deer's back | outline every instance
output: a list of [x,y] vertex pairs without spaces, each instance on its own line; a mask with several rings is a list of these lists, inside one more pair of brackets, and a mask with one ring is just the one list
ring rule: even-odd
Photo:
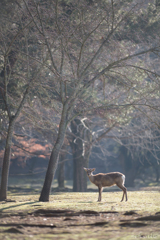
[[108,174],[101,173],[94,175],[94,183],[96,186],[100,186],[104,187],[111,186],[116,184],[120,181],[123,181],[122,177],[123,175],[122,173],[116,172],[112,172],[110,173],[106,173]]

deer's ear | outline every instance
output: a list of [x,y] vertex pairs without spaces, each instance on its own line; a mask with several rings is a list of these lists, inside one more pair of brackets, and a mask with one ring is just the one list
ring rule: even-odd
[[87,169],[85,168],[84,169],[87,173]]
[[96,168],[94,168],[93,167],[92,172],[96,170]]

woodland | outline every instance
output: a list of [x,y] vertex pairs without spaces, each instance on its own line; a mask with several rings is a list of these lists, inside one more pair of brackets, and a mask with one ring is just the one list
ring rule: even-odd
[[[41,0],[0,0],[0,169],[0,235],[5,239],[8,232],[9,239],[45,239],[79,239],[106,239],[106,235],[111,239],[160,239],[158,224],[160,220],[159,192],[160,156],[160,6],[159,0]],[[100,172],[119,171],[125,173],[129,201],[125,203],[119,203],[120,199],[119,192],[104,192],[102,203],[96,203],[97,195],[97,188],[89,184],[84,167],[96,167],[96,173]],[[143,186],[147,187],[148,193],[141,188]],[[70,182],[69,188],[66,181]]]
[[128,186],[134,186],[134,179],[143,175],[145,170],[149,168],[148,175],[154,175],[158,183],[159,177],[159,113],[160,68],[159,64],[160,36],[158,30],[160,26],[159,15],[159,1],[116,1],[112,0],[100,1],[48,1],[24,0],[15,1],[3,0],[0,4],[1,9],[0,22],[0,131],[1,150],[1,176],[0,199],[3,200],[7,199],[7,192],[9,168],[13,166],[13,160],[25,167],[31,156],[42,157],[45,161],[46,172],[40,197],[40,201],[48,201],[53,179],[57,173],[60,188],[64,188],[65,164],[69,162],[67,172],[72,170],[73,186],[73,191],[87,191],[87,177],[83,168],[94,164],[106,171],[110,169],[123,171],[126,176]]

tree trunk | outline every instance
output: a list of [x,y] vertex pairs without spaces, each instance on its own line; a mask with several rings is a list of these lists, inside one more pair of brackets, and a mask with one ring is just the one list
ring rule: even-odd
[[58,188],[60,189],[64,189],[65,187],[64,181],[65,179],[65,164],[64,160],[67,154],[67,150],[68,142],[67,140],[66,143],[65,141],[62,147],[62,150],[59,156],[59,162],[57,172],[58,170],[57,176],[58,184]]
[[[65,172],[65,164],[64,159],[66,155],[66,154],[65,152],[61,152],[59,156],[59,162],[57,172],[58,170],[57,176],[58,184],[58,188],[60,189],[64,189],[65,185],[64,187],[65,174],[64,170]],[[62,149],[64,150],[66,149],[66,145],[64,144],[63,143]]]
[[8,132],[6,142],[4,155],[3,162],[1,177],[1,181],[0,194],[0,201],[6,200],[7,199],[7,195],[8,179],[9,173],[10,159],[12,143],[12,140],[14,128],[15,123],[14,119],[9,122]]
[[57,139],[51,154],[47,170],[44,183],[40,196],[39,201],[41,201],[45,202],[49,201],[49,196],[51,188],[52,181],[54,177],[58,162],[59,158],[59,154],[62,147],[64,141],[67,124],[67,110],[64,106],[63,109],[61,120],[59,127],[59,130]]
[[73,157],[73,191],[76,192],[83,192],[87,191],[87,175],[83,168],[86,167],[88,167],[89,162],[89,158],[91,150],[91,144],[90,137],[91,133],[89,131],[82,123],[79,119],[74,119],[71,123],[71,128],[72,132],[74,135],[70,144],[71,146]]
[[88,166],[85,165],[87,165],[85,160],[84,157],[79,156],[79,157],[74,156],[77,154],[73,154],[74,159],[73,164],[73,191],[76,192],[86,192],[87,190],[87,175],[83,168]]
[[65,167],[64,169],[65,165],[65,164],[62,159],[62,162],[60,158],[58,168],[58,178],[57,176],[58,184],[58,188],[60,189],[64,189],[65,186],[64,183],[65,178],[64,173]]

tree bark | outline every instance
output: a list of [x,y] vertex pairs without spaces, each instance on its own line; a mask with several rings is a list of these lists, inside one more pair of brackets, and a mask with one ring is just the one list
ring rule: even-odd
[[73,191],[76,192],[86,192],[87,190],[87,175],[84,170],[83,167],[88,167],[86,166],[87,164],[85,160],[84,157],[78,156],[80,157],[76,157],[77,155],[78,154],[73,154],[74,159],[73,162]]
[[64,189],[65,187],[64,180],[65,182],[65,164],[64,160],[67,154],[68,141],[65,141],[62,147],[62,150],[60,154],[59,159],[58,170],[57,168],[58,172],[57,176],[58,184],[58,188],[60,189]]
[[[65,174],[65,164],[64,159],[66,155],[67,154],[63,152],[63,154],[61,151],[59,158],[59,162],[57,172],[58,170],[57,176],[58,184],[58,188],[60,189],[64,189],[65,185],[64,186]],[[66,149],[66,145],[64,144],[62,147],[63,151],[64,150]]]
[[7,136],[5,149],[3,161],[2,170],[1,179],[0,196],[0,201],[3,201],[7,199],[7,195],[8,179],[9,174],[10,158],[11,152],[12,140],[14,128],[15,123],[14,119],[9,122],[8,132]]
[[79,119],[74,119],[71,123],[71,128],[72,132],[74,135],[70,144],[71,146],[73,157],[73,191],[76,192],[83,192],[87,191],[87,177],[86,173],[83,168],[86,167],[88,167],[89,162],[89,158],[91,149],[90,133],[88,129],[86,128],[85,127]]
[[59,127],[59,130],[57,139],[51,154],[47,170],[44,183],[40,196],[39,201],[45,202],[49,201],[49,196],[51,188],[52,181],[54,177],[56,169],[57,169],[58,162],[59,158],[59,154],[63,144],[65,136],[67,124],[67,110],[65,105],[63,108],[61,120]]
[[64,189],[65,185],[64,184],[65,177],[64,174],[65,166],[64,162],[60,161],[59,160],[58,173],[58,178],[57,176],[58,183],[58,188],[60,189]]

